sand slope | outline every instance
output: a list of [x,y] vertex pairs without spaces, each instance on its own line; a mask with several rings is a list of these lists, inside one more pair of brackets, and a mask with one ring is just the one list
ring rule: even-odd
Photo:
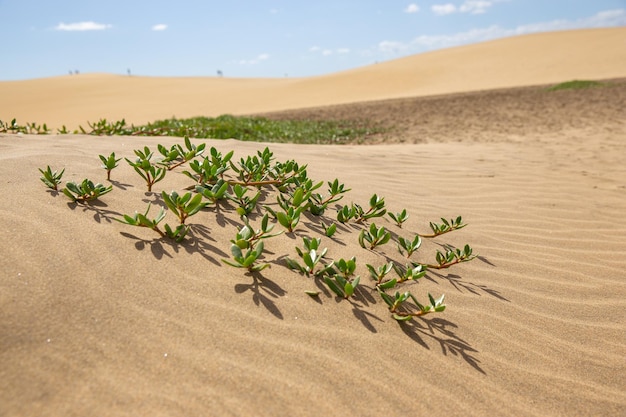
[[520,36],[426,53],[340,73],[317,77],[298,79],[163,78],[133,77],[104,74],[90,74],[13,82],[0,82],[0,119],[8,121],[14,117],[23,122],[45,122],[54,127],[64,124],[71,128],[104,118],[115,121],[124,118],[129,122],[137,124],[171,117],[214,116],[225,113],[244,114],[400,97],[406,97],[560,82],[577,78],[590,79],[626,77],[626,28],[617,28],[567,31]]
[[[399,327],[372,292],[364,263],[380,265],[389,257],[401,260],[391,244],[374,253],[358,247],[355,227],[341,227],[335,240],[323,239],[331,258],[356,256],[365,287],[353,302],[337,302],[326,290],[316,302],[303,292],[318,288],[314,282],[283,267],[283,255],[293,256],[301,236],[316,236],[320,225],[307,219],[295,235],[283,235],[267,242],[267,259],[273,266],[255,278],[221,264],[239,222],[233,213],[206,211],[192,218],[193,238],[182,246],[158,240],[153,232],[126,226],[111,220],[160,199],[148,193],[127,165],[114,170],[114,190],[94,206],[70,205],[64,196],[47,192],[38,179],[37,166],[66,167],[66,179],[104,179],[96,154],[114,151],[120,156],[130,156],[133,148],[156,143],[151,138],[35,137],[3,137],[0,170],[5,197],[0,208],[0,225],[4,231],[1,262],[0,415],[41,415],[420,415],[436,409],[448,415],[570,416],[575,415],[623,415],[626,410],[624,285],[626,230],[619,220],[626,210],[626,133],[581,132],[577,135],[538,138],[521,143],[430,144],[359,147],[271,145],[279,161],[294,157],[309,164],[311,178],[331,180],[337,177],[353,189],[346,200],[364,204],[374,190],[384,196],[391,211],[406,208],[412,216],[403,229],[378,221],[406,238],[440,216],[463,215],[470,226],[436,242],[460,245],[471,243],[481,258],[448,271],[432,273],[409,289],[421,298],[428,292],[447,294],[447,312]],[[223,151],[234,149],[240,158],[265,145],[227,141],[210,143]],[[154,190],[180,189],[189,182],[182,175],[171,173]],[[437,244],[426,242],[418,259],[431,260]]]

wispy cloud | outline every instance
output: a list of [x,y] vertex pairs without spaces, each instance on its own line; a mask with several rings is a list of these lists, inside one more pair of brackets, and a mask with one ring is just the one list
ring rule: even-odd
[[425,50],[442,48],[490,40],[510,36],[552,31],[588,28],[626,26],[626,9],[615,9],[600,12],[592,16],[575,20],[568,20],[564,19],[517,26],[513,28],[505,28],[497,25],[444,35],[421,35],[408,42],[391,41],[387,40],[380,42],[377,46],[378,52],[386,55],[393,54],[393,55],[414,53]]
[[318,46],[314,46],[310,48],[309,47],[309,52],[316,53],[318,53],[324,56],[330,56],[335,54],[339,55],[343,55],[348,54],[352,51],[348,48],[340,48],[334,49],[326,48],[322,48]]
[[84,22],[79,22],[66,24],[62,22],[57,25],[54,29],[60,31],[85,31],[104,30],[109,29],[113,26],[110,24],[106,24],[98,23],[91,21],[86,21]]
[[405,13],[409,13],[410,14],[419,12],[420,9],[418,5],[414,3],[412,3],[407,6],[404,11]]
[[458,6],[452,3],[436,4],[431,7],[432,12],[438,15],[447,15],[455,13],[480,14],[486,13],[487,10],[495,4],[508,0],[467,0]]
[[270,55],[266,53],[261,53],[263,54],[259,54],[256,58],[247,60],[240,60],[238,63],[241,65],[255,65],[270,58]]
[[164,31],[168,29],[168,25],[166,24],[154,24],[151,29],[154,31]]

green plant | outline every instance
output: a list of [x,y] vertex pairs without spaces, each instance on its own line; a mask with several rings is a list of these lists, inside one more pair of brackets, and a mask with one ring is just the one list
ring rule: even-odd
[[377,196],[379,195],[373,194],[369,201],[369,207],[367,211],[364,211],[360,205],[354,204],[356,211],[355,221],[358,223],[361,223],[372,218],[385,216],[386,212],[384,198]]
[[433,238],[455,230],[458,230],[468,225],[463,223],[461,215],[454,219],[450,219],[449,221],[444,218],[441,218],[443,224],[438,224],[430,221],[430,227],[433,232],[434,233],[429,235],[423,234],[419,236],[426,238]]
[[331,237],[336,233],[337,227],[336,223],[333,223],[328,226],[324,223],[322,223],[322,227],[324,231],[325,236],[330,237]]
[[163,158],[159,164],[165,166],[167,170],[171,170],[203,154],[206,144],[203,143],[196,146],[197,145],[192,144],[188,136],[184,136],[185,149],[179,144],[174,145],[169,149],[159,144],[157,147]]
[[324,276],[324,280],[328,287],[338,296],[342,298],[347,299],[353,295],[355,290],[359,283],[360,279],[357,275],[352,281],[339,274],[336,274],[331,276],[328,275]]
[[456,264],[473,260],[477,256],[473,254],[473,250],[470,246],[466,244],[463,249],[463,250],[456,248],[447,247],[444,253],[438,250],[437,250],[435,259],[437,263],[435,264],[424,264],[427,268],[432,269],[445,269]]
[[398,266],[394,264],[393,268],[396,272],[399,278],[398,281],[400,283],[410,280],[414,280],[415,281],[425,276],[426,272],[426,267],[421,264],[409,264],[403,269]]
[[308,199],[311,195],[311,191],[305,191],[304,186],[298,186],[292,194],[278,194],[277,201],[282,211],[276,211],[266,205],[265,208],[268,212],[278,220],[278,222],[290,232],[292,232],[299,223],[301,214],[307,207],[307,203]]
[[224,259],[221,260],[227,264],[234,267],[247,269],[250,272],[258,272],[270,266],[268,263],[260,264],[255,263],[262,255],[264,245],[262,241],[259,241],[254,247],[250,247],[244,254],[241,248],[236,244],[231,244],[231,253],[235,262]]
[[407,220],[409,216],[406,209],[403,209],[402,212],[396,213],[389,212],[387,213],[390,218],[394,221],[399,228],[402,228],[402,224]]
[[354,203],[349,206],[344,206],[338,211],[337,218],[341,223],[345,223],[351,219],[358,223],[362,223],[370,219],[384,216],[386,213],[384,198],[380,197],[376,194],[373,194],[369,201],[369,207],[366,212],[361,205]]
[[365,242],[369,242],[369,249],[373,249],[377,246],[382,245],[388,242],[391,238],[391,235],[382,225],[379,229],[374,222],[369,226],[369,230],[362,230],[359,235],[359,242],[360,246],[364,248],[366,247]]
[[[371,278],[375,281],[378,287],[384,283],[384,279],[389,272],[394,269],[394,262],[389,262],[377,268],[369,264],[365,264],[370,274]],[[396,280],[392,286],[398,281]]]
[[209,200],[213,204],[217,205],[219,200],[225,199],[229,188],[229,184],[222,179],[218,179],[215,184],[211,185],[196,185],[196,191]]
[[181,196],[175,190],[168,194],[164,190],[161,194],[165,203],[170,210],[179,218],[180,224],[184,224],[187,218],[197,213],[209,203],[202,202],[202,194],[197,194],[192,197],[192,193],[189,192]]
[[308,276],[312,275],[318,277],[332,273],[333,261],[327,265],[323,265],[322,260],[327,252],[327,248],[322,249],[320,250],[321,239],[317,238],[313,238],[303,237],[303,250],[296,246],[296,250],[303,263],[302,264],[290,258],[286,258],[287,266],[291,269],[302,273]]
[[328,182],[328,197],[323,197],[320,193],[312,194],[309,198],[310,203],[309,208],[310,212],[315,215],[322,215],[327,208],[329,204],[339,201],[343,198],[342,194],[347,193],[351,189],[346,189],[344,184],[340,183],[337,178],[332,182]]
[[606,83],[596,81],[588,80],[572,80],[555,85],[548,88],[548,91],[554,91],[572,89],[580,89],[596,87],[601,87],[607,85]]
[[62,192],[74,202],[85,202],[97,199],[101,196],[111,191],[112,191],[112,186],[106,187],[99,183],[94,184],[90,179],[85,179],[79,184],[72,182],[68,182]]
[[239,206],[235,210],[241,217],[246,216],[252,212],[255,208],[258,200],[261,194],[260,190],[252,197],[246,195],[249,189],[246,187],[239,184],[235,184],[233,188],[233,194],[226,193],[226,198],[234,202]]
[[351,219],[353,219],[356,215],[356,209],[354,205],[350,206],[346,205],[337,211],[337,220],[341,223],[346,223]]
[[418,250],[421,245],[422,241],[420,235],[415,235],[414,240],[405,239],[402,237],[398,237],[397,245],[400,253],[404,255],[405,251],[408,259],[412,254]]
[[118,162],[122,159],[121,158],[117,159],[115,158],[115,154],[114,152],[108,157],[103,156],[105,155],[99,155],[99,157],[103,164],[101,167],[107,171],[107,180],[111,181],[110,180],[110,174],[112,170],[118,166]]
[[165,231],[164,233],[157,225],[165,218],[165,210],[162,208],[156,218],[152,219],[148,218],[148,213],[151,207],[149,203],[146,212],[142,213],[134,212],[136,213],[132,216],[124,214],[122,219],[114,218],[118,222],[129,225],[139,227],[145,227],[155,231],[163,238],[167,237],[176,241],[177,242],[181,242],[185,237],[189,229],[187,225],[179,224],[175,229],[166,224],[164,225]]
[[[443,312],[446,307],[444,303],[444,295],[437,299],[435,299],[428,293],[430,304],[426,305],[421,304],[409,291],[403,293],[397,292],[392,296],[389,295],[379,289],[379,293],[388,306],[393,318],[398,321],[406,321],[416,317],[435,312]],[[410,305],[410,301],[413,301],[414,305]]]
[[193,172],[187,171],[183,171],[183,174],[195,181],[198,185],[214,184],[221,179],[223,179],[224,173],[230,169],[229,162],[235,152],[231,151],[224,156],[212,146],[210,152],[210,157],[204,157],[201,162],[197,160],[190,161],[189,166]]
[[87,122],[90,129],[89,132],[81,126],[79,126],[79,129],[82,134],[85,134],[101,136],[124,135],[132,135],[134,131],[134,127],[127,127],[125,119],[119,121],[113,122],[109,122],[105,119],[101,119],[97,122]]
[[45,170],[40,169],[42,168],[38,168],[42,175],[40,179],[45,185],[54,190],[58,192],[58,186],[61,182],[61,179],[65,169],[61,170],[58,174],[57,171],[52,171],[49,165]]
[[125,159],[129,165],[133,167],[136,172],[145,180],[148,192],[152,192],[152,186],[163,179],[167,172],[165,168],[156,166],[151,162],[153,154],[147,146],[142,150],[133,150],[137,157],[134,162],[125,157]]
[[237,245],[241,250],[246,249],[253,248],[259,240],[279,236],[282,232],[271,234],[271,232],[274,226],[269,224],[269,217],[266,213],[261,220],[261,228],[256,230],[252,228],[247,217],[243,216],[244,226],[238,231],[234,240],[231,240],[231,243]]

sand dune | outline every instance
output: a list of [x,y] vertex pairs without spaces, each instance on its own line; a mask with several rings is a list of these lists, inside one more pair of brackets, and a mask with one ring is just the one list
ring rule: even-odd
[[[174,244],[149,230],[130,227],[113,220],[149,204],[162,205],[160,190],[181,190],[191,182],[179,170],[169,173],[149,194],[136,173],[124,161],[113,173],[113,191],[91,205],[72,205],[64,195],[46,190],[37,168],[65,169],[64,181],[90,179],[107,183],[97,154],[133,158],[133,149],[183,142],[180,138],[0,135],[0,174],[3,196],[0,206],[0,364],[0,415],[5,416],[259,416],[400,416],[436,414],[451,416],[622,416],[626,414],[626,281],[626,227],[621,220],[626,212],[626,125],[620,116],[626,88],[616,87],[554,93],[508,90],[343,106],[326,110],[350,117],[361,115],[406,125],[407,144],[329,146],[269,144],[280,162],[292,158],[307,164],[309,177],[320,180],[338,179],[352,189],[341,203],[366,203],[374,191],[384,197],[390,211],[407,210],[411,216],[402,229],[383,218],[375,221],[404,238],[428,230],[428,222],[462,215],[469,227],[424,243],[414,260],[431,261],[440,244],[471,245],[480,257],[448,270],[434,271],[406,288],[423,300],[428,292],[446,295],[447,311],[399,326],[375,293],[365,265],[404,260],[391,242],[371,252],[358,246],[359,225],[340,226],[335,238],[321,240],[331,259],[356,257],[362,284],[355,299],[339,302],[324,286],[285,268],[284,256],[294,257],[302,236],[319,236],[320,220],[331,222],[335,211],[304,219],[295,232],[267,240],[265,258],[272,266],[254,277],[223,264],[240,220],[232,208],[206,209],[188,220],[193,229],[185,244]],[[3,107],[7,96],[17,99],[35,85],[50,95],[34,99],[23,120],[60,121],[70,108],[90,120],[88,97],[99,116],[154,119],[161,109],[137,93],[152,94],[173,108],[204,112],[188,100],[193,83],[253,97],[259,111],[306,102],[297,93],[309,83],[349,78],[347,73],[310,80],[200,80],[135,78],[93,75],[0,84]],[[625,33],[623,28],[520,37],[516,42],[563,37],[585,45]],[[202,140],[223,152],[234,150],[236,160],[255,153],[267,144]],[[597,72],[579,72],[584,79],[623,76],[623,61],[596,67]],[[353,79],[376,79],[374,69],[406,65],[399,61],[351,72]],[[505,45],[512,39],[447,52],[451,53]],[[549,83],[550,67],[528,83]],[[272,82],[278,102],[260,98]],[[65,98],[57,88],[64,85],[80,86]],[[476,78],[463,89],[483,88]],[[231,106],[243,105],[240,97],[233,93]],[[511,68],[510,81],[525,82]],[[304,293],[309,290],[322,291],[317,300]],[[360,97],[344,89],[345,101]],[[600,59],[591,46],[586,56]],[[334,102],[326,95],[317,104]]]
[[137,124],[170,117],[215,116],[226,113],[244,114],[403,97],[443,94],[447,93],[560,82],[577,78],[598,79],[626,77],[626,28],[619,28],[567,31],[520,36],[426,53],[340,73],[301,79],[248,79],[131,77],[106,74],[91,74],[12,82],[0,82],[0,118],[5,121],[14,118],[24,122],[45,122],[54,127],[64,124],[71,128],[104,118],[115,120],[125,118],[128,122]]

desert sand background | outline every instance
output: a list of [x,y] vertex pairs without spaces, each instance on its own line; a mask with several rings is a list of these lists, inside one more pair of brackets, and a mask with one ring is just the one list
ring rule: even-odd
[[[113,219],[160,202],[159,192],[186,188],[190,179],[173,171],[149,193],[125,161],[112,174],[114,190],[92,205],[72,205],[64,195],[45,190],[36,168],[65,169],[64,181],[89,178],[107,183],[97,154],[132,158],[134,148],[179,143],[181,138],[1,135],[0,144],[2,255],[0,265],[0,415],[14,416],[399,415],[617,416],[626,414],[626,301],[626,227],[621,220],[626,212],[625,28],[539,34],[446,50],[309,80],[156,79],[93,74],[0,84],[0,119],[72,125],[104,117],[138,123],[162,117],[261,112],[272,117],[367,117],[395,127],[393,133],[371,145],[318,146],[199,140],[241,159],[269,145],[278,160],[294,159],[307,164],[310,178],[329,181],[337,178],[352,189],[340,203],[366,203],[373,192],[383,195],[390,211],[407,210],[411,216],[401,230],[385,219],[375,220],[404,238],[428,230],[428,222],[462,215],[469,227],[426,243],[414,260],[431,261],[439,244],[471,245],[480,257],[449,270],[433,271],[407,288],[419,298],[446,293],[447,311],[399,326],[375,293],[364,264],[382,265],[388,259],[403,260],[392,243],[370,252],[357,245],[358,226],[341,226],[334,239],[322,238],[330,259],[356,257],[363,284],[354,300],[339,302],[315,282],[285,268],[284,256],[294,257],[302,236],[319,236],[319,219],[306,218],[296,232],[267,240],[265,260],[273,266],[254,277],[222,264],[240,221],[232,210],[206,210],[191,218],[192,234],[183,245],[158,239],[154,232],[120,224]],[[573,79],[612,79],[607,87],[547,93],[543,85]],[[411,74],[432,69],[425,83],[390,74]],[[193,101],[189,95],[194,83],[204,92]],[[318,300],[305,295],[306,290],[322,290]],[[526,72],[510,60],[525,57]],[[328,222],[335,216],[331,209],[321,220]],[[445,70],[426,64],[443,61]],[[302,96],[307,87],[320,95]],[[494,76],[479,74],[490,67]]]

